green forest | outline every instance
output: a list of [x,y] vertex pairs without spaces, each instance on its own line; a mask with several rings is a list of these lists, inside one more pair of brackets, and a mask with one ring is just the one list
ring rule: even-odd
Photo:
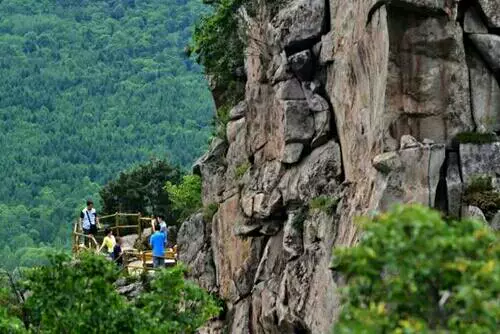
[[208,10],[199,0],[2,0],[0,4],[0,143],[2,148],[0,162],[0,266],[11,269],[17,266],[28,266],[38,261],[45,246],[68,247],[70,226],[87,197],[97,199],[102,186],[122,171],[154,158],[167,159],[170,164],[186,169],[203,151],[209,139],[214,111],[213,102],[200,66],[185,55],[185,47],[189,44],[194,24]]

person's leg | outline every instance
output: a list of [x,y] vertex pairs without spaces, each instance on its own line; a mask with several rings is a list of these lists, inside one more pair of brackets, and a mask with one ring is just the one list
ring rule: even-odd
[[159,267],[162,268],[165,266],[165,260],[162,256],[162,258],[158,258],[159,260]]
[[159,266],[159,262],[157,257],[153,257],[153,267],[156,268]]

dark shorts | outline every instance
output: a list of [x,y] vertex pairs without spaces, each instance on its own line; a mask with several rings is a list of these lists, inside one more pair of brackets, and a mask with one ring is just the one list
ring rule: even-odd
[[86,235],[91,235],[89,234],[96,235],[97,233],[97,226],[95,225],[91,225],[90,229],[83,229],[83,233]]

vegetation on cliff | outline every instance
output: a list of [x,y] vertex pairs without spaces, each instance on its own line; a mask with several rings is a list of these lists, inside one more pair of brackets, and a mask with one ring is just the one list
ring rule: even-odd
[[0,138],[2,144],[0,202],[0,266],[28,265],[32,262],[35,248],[51,245],[62,248],[67,244],[71,221],[87,197],[98,198],[98,189],[120,171],[152,157],[168,157],[172,164],[188,167],[202,152],[210,134],[213,111],[213,102],[201,69],[196,63],[185,57],[184,49],[190,40],[194,23],[208,9],[198,0],[97,0],[93,1],[5,0],[0,2]]
[[345,304],[338,323],[335,328],[335,333],[449,333],[496,333],[500,316],[500,245],[498,236],[486,225],[476,220],[444,221],[438,212],[419,206],[399,206],[390,212],[362,220],[364,231],[359,245],[352,248],[343,248],[335,251],[334,270],[344,274],[348,281],[348,285],[344,292]]
[[[129,301],[118,293],[114,284],[120,276],[115,264],[100,256],[84,253],[74,260],[63,254],[53,254],[48,265],[23,272],[11,291],[7,287],[11,284],[3,284],[0,293],[0,331],[11,333],[193,333],[209,319],[217,315],[220,311],[218,304],[209,294],[191,282],[183,279],[185,269],[181,266],[157,272],[151,283],[142,285],[146,289],[136,299]],[[22,301],[21,293],[28,291],[26,299]]]

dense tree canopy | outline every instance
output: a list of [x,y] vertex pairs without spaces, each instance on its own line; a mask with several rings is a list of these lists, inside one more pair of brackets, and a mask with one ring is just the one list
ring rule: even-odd
[[[0,288],[0,331],[8,333],[164,333],[193,333],[210,318],[219,314],[220,308],[211,296],[193,283],[184,279],[185,269],[181,266],[156,272],[153,280],[146,279],[148,284],[143,285],[144,290],[136,300],[129,301],[118,293],[114,285],[118,278],[128,280],[139,278],[134,277],[122,277],[115,264],[104,257],[90,253],[82,253],[75,259],[63,254],[53,254],[49,256],[50,263],[44,266],[24,271],[14,285],[7,284]],[[29,291],[29,297],[25,299],[18,297],[25,291]]]
[[351,248],[343,248],[335,251],[334,270],[345,275],[348,281],[344,296],[346,302],[334,333],[498,333],[500,314],[500,247],[498,235],[485,224],[476,220],[444,221],[438,212],[419,206],[401,206],[388,213],[364,220],[365,230],[358,246]]
[[11,259],[23,259],[30,248],[49,244],[61,246],[67,243],[70,222],[87,197],[96,198],[100,187],[123,170],[153,157],[167,157],[173,164],[187,167],[203,150],[208,139],[213,111],[213,103],[200,67],[183,55],[195,21],[206,10],[199,0],[2,0],[0,5],[0,141],[2,148],[0,163],[0,266],[12,266]]

